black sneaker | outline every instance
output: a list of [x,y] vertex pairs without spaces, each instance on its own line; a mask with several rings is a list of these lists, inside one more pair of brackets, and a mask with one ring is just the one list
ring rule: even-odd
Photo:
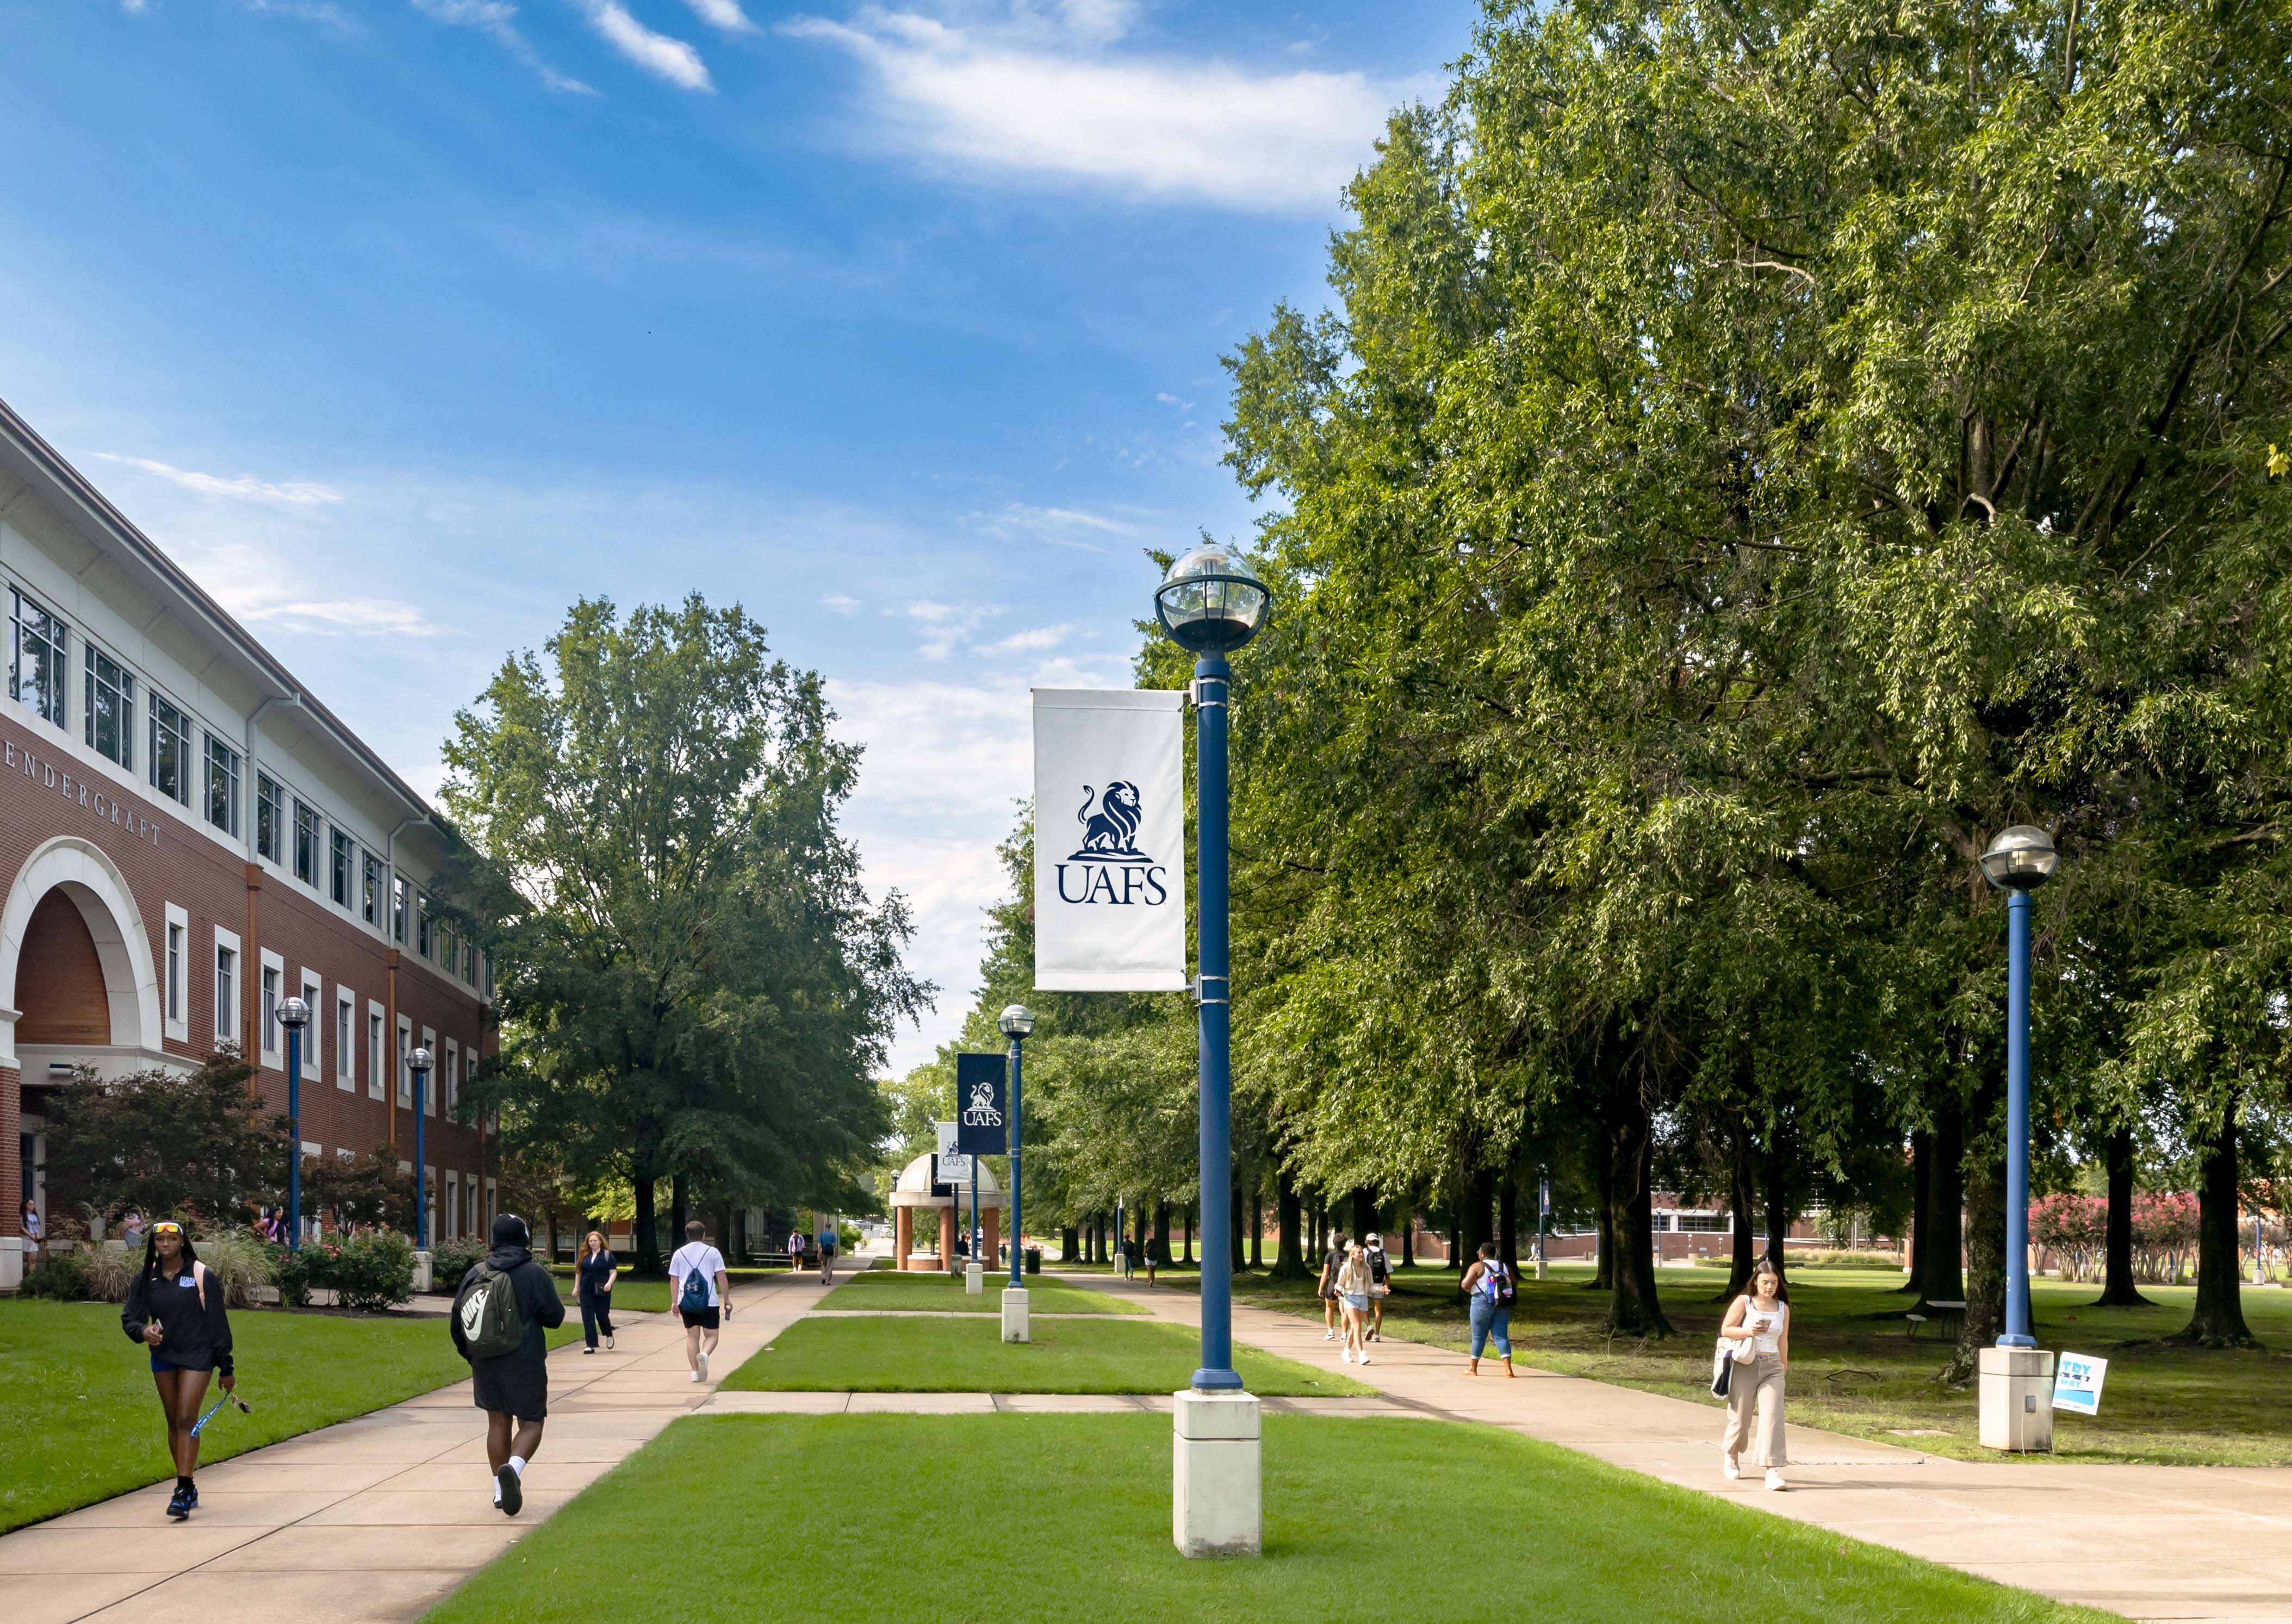
[[521,1508],[521,1490],[520,1475],[512,1467],[505,1464],[495,1474],[500,1491],[499,1507],[504,1515],[515,1516]]
[[195,1491],[180,1487],[175,1490],[167,1505],[165,1515],[171,1518],[181,1521],[186,1519],[192,1506],[195,1502]]

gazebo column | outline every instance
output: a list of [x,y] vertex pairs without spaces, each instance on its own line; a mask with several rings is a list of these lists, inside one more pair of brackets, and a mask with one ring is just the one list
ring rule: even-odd
[[1000,1270],[998,1245],[999,1206],[983,1206],[981,1218],[983,1229],[982,1260],[988,1274],[992,1274]]
[[899,1205],[895,1210],[895,1270],[906,1271],[912,1247],[912,1208]]

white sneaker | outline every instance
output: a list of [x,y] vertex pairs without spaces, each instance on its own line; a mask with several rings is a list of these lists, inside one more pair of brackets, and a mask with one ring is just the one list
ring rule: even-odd
[[1348,1347],[1341,1350],[1341,1362],[1352,1363],[1353,1356],[1352,1350]]
[[1764,1485],[1767,1490],[1780,1492],[1788,1487],[1782,1473],[1778,1469],[1770,1469],[1765,1474]]
[[1358,1363],[1364,1367],[1372,1362],[1369,1355],[1364,1351],[1360,1356]]
[[1741,1470],[1736,1459],[1731,1457],[1723,1457],[1723,1478],[1731,1481],[1739,1480],[1741,1475]]
[[1337,1340],[1337,1333],[1332,1330],[1326,1330],[1324,1340]]
[[709,1356],[708,1351],[702,1351],[698,1356],[698,1363],[697,1379],[705,1381],[707,1377]]
[[698,1371],[695,1370],[689,1372],[689,1379],[695,1383],[701,1381],[702,1378]]

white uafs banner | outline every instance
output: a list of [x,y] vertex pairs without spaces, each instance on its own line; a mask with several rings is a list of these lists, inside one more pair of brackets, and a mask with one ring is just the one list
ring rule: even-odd
[[1175,991],[1187,986],[1182,691],[1033,689],[1035,735],[1035,876],[1036,988],[1046,991]]

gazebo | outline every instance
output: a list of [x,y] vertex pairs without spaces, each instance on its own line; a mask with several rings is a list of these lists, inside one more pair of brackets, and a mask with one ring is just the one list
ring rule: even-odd
[[[969,1180],[952,1186],[953,1197],[934,1194],[930,1181],[935,1157],[928,1153],[915,1159],[898,1176],[892,1194],[895,1227],[893,1268],[925,1272],[954,1269],[954,1256],[946,1238],[968,1225]],[[991,1274],[999,1257],[999,1212],[1006,1199],[990,1169],[983,1162],[979,1168],[978,1198],[982,1234],[981,1261]],[[913,1249],[913,1214],[918,1208],[941,1210],[940,1254],[916,1253]]]

